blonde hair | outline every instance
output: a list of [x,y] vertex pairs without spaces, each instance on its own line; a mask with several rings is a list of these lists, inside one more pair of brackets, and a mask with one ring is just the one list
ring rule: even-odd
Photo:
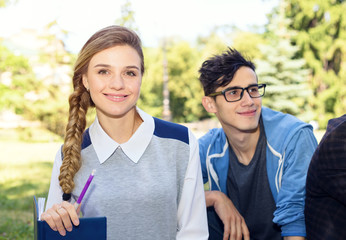
[[[63,161],[60,169],[59,182],[64,194],[71,194],[74,188],[74,177],[80,168],[81,166],[81,146],[83,138],[83,133],[86,127],[86,116],[89,106],[93,107],[95,106],[88,91],[84,86],[82,80],[82,76],[87,72],[89,63],[92,57],[99,52],[114,46],[121,45],[128,45],[134,48],[137,52],[141,59],[141,73],[144,74],[144,59],[141,45],[141,41],[137,34],[128,28],[113,25],[100,30],[90,37],[81,50],[76,61],[74,69],[73,82],[73,92],[69,98],[69,115],[64,142],[62,150],[63,156]],[[68,200],[70,196],[68,198],[63,200]]]

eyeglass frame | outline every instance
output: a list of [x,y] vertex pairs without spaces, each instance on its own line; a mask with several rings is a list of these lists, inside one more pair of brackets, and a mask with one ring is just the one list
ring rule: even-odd
[[[210,97],[215,97],[219,95],[223,95],[226,101],[229,102],[235,102],[240,101],[243,97],[245,89],[246,90],[250,97],[253,98],[259,98],[265,95],[265,92],[266,84],[252,84],[245,88],[239,87],[230,87],[218,92],[215,92],[208,95]],[[230,101],[227,100],[225,93],[230,90],[234,90],[232,89],[241,89],[242,91],[238,100]],[[251,96],[251,94],[249,92],[249,88],[253,87],[256,86],[259,88],[259,89],[263,87],[264,88],[263,93],[262,95],[255,97]]]

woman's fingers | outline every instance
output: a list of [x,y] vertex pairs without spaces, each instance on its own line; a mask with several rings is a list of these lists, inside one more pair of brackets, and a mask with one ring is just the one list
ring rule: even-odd
[[52,217],[48,212],[49,211],[42,213],[41,218],[42,221],[46,221],[49,226],[50,226],[52,230],[57,231],[57,228],[55,223]]
[[62,207],[58,204],[55,205],[42,214],[42,220],[46,221],[51,228],[55,231],[59,231],[60,235],[64,236],[66,235],[66,231],[65,229],[61,218],[59,212],[61,208]]
[[56,204],[41,215],[41,219],[47,222],[48,225],[55,231],[59,231],[60,235],[65,236],[66,234],[66,230],[71,232],[73,228],[72,221],[74,225],[79,225],[79,220],[78,215],[73,205],[69,203],[64,201],[62,204]]
[[[74,206],[74,205],[71,204],[65,201],[62,203],[62,207],[67,211],[68,215],[68,219],[71,219],[74,225],[77,226],[79,225],[79,219],[78,214]],[[78,209],[78,213],[80,210],[80,205]],[[65,227],[67,227],[66,224]]]
[[[72,232],[72,225],[69,215],[67,211],[64,207],[59,207],[61,208],[57,209],[57,213],[59,214],[63,224],[63,228],[70,232],[71,230]],[[59,226],[58,229],[59,231]]]

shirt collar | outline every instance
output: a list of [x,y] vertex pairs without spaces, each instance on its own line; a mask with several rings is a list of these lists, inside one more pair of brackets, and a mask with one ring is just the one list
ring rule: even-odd
[[128,141],[122,144],[116,142],[104,131],[99,123],[97,116],[95,120],[89,129],[90,138],[98,158],[101,164],[105,162],[114,152],[119,146],[127,156],[135,163],[137,163],[143,154],[150,142],[153,135],[155,125],[154,124],[154,119],[148,114],[143,111],[137,107],[137,111],[139,114],[143,121],[139,127],[136,131]]

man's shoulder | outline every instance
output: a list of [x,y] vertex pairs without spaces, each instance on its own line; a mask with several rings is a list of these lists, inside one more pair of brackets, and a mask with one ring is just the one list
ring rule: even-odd
[[314,138],[312,125],[306,123],[294,116],[290,114],[280,112],[272,110],[268,108],[262,108],[262,117],[265,131],[268,143],[277,151],[287,144],[294,136],[298,136],[300,134],[305,137],[310,139]]
[[320,142],[320,145],[329,146],[326,148],[332,149],[333,147],[334,151],[336,148],[337,150],[336,145],[341,144],[339,149],[346,149],[343,147],[346,141],[346,114],[342,116],[337,118],[331,119],[328,122],[328,124],[326,132]]
[[280,131],[281,133],[294,131],[295,130],[306,127],[310,128],[312,131],[312,127],[310,124],[306,123],[305,122],[290,114],[277,111],[271,109],[266,107],[262,107],[262,117],[264,125],[267,134],[267,131],[271,132],[271,131],[275,132]]
[[213,129],[209,129],[208,132],[198,139],[199,142],[209,142],[214,141],[221,138],[224,133],[223,129],[221,128],[211,128]]
[[207,152],[210,146],[210,148],[212,152],[222,152],[223,150],[223,148],[226,142],[226,136],[222,128],[212,128],[214,129],[210,129],[205,135],[198,139],[199,144],[199,148],[200,152]]
[[267,107],[262,107],[262,118],[263,116],[264,120],[274,122],[281,122],[283,121],[287,123],[295,123],[306,124],[301,120],[294,116],[288,113],[286,113],[274,110]]
[[345,114],[342,116],[337,118],[331,119],[328,121],[327,132],[336,131],[338,129],[344,130],[344,126],[346,121],[346,114]]

